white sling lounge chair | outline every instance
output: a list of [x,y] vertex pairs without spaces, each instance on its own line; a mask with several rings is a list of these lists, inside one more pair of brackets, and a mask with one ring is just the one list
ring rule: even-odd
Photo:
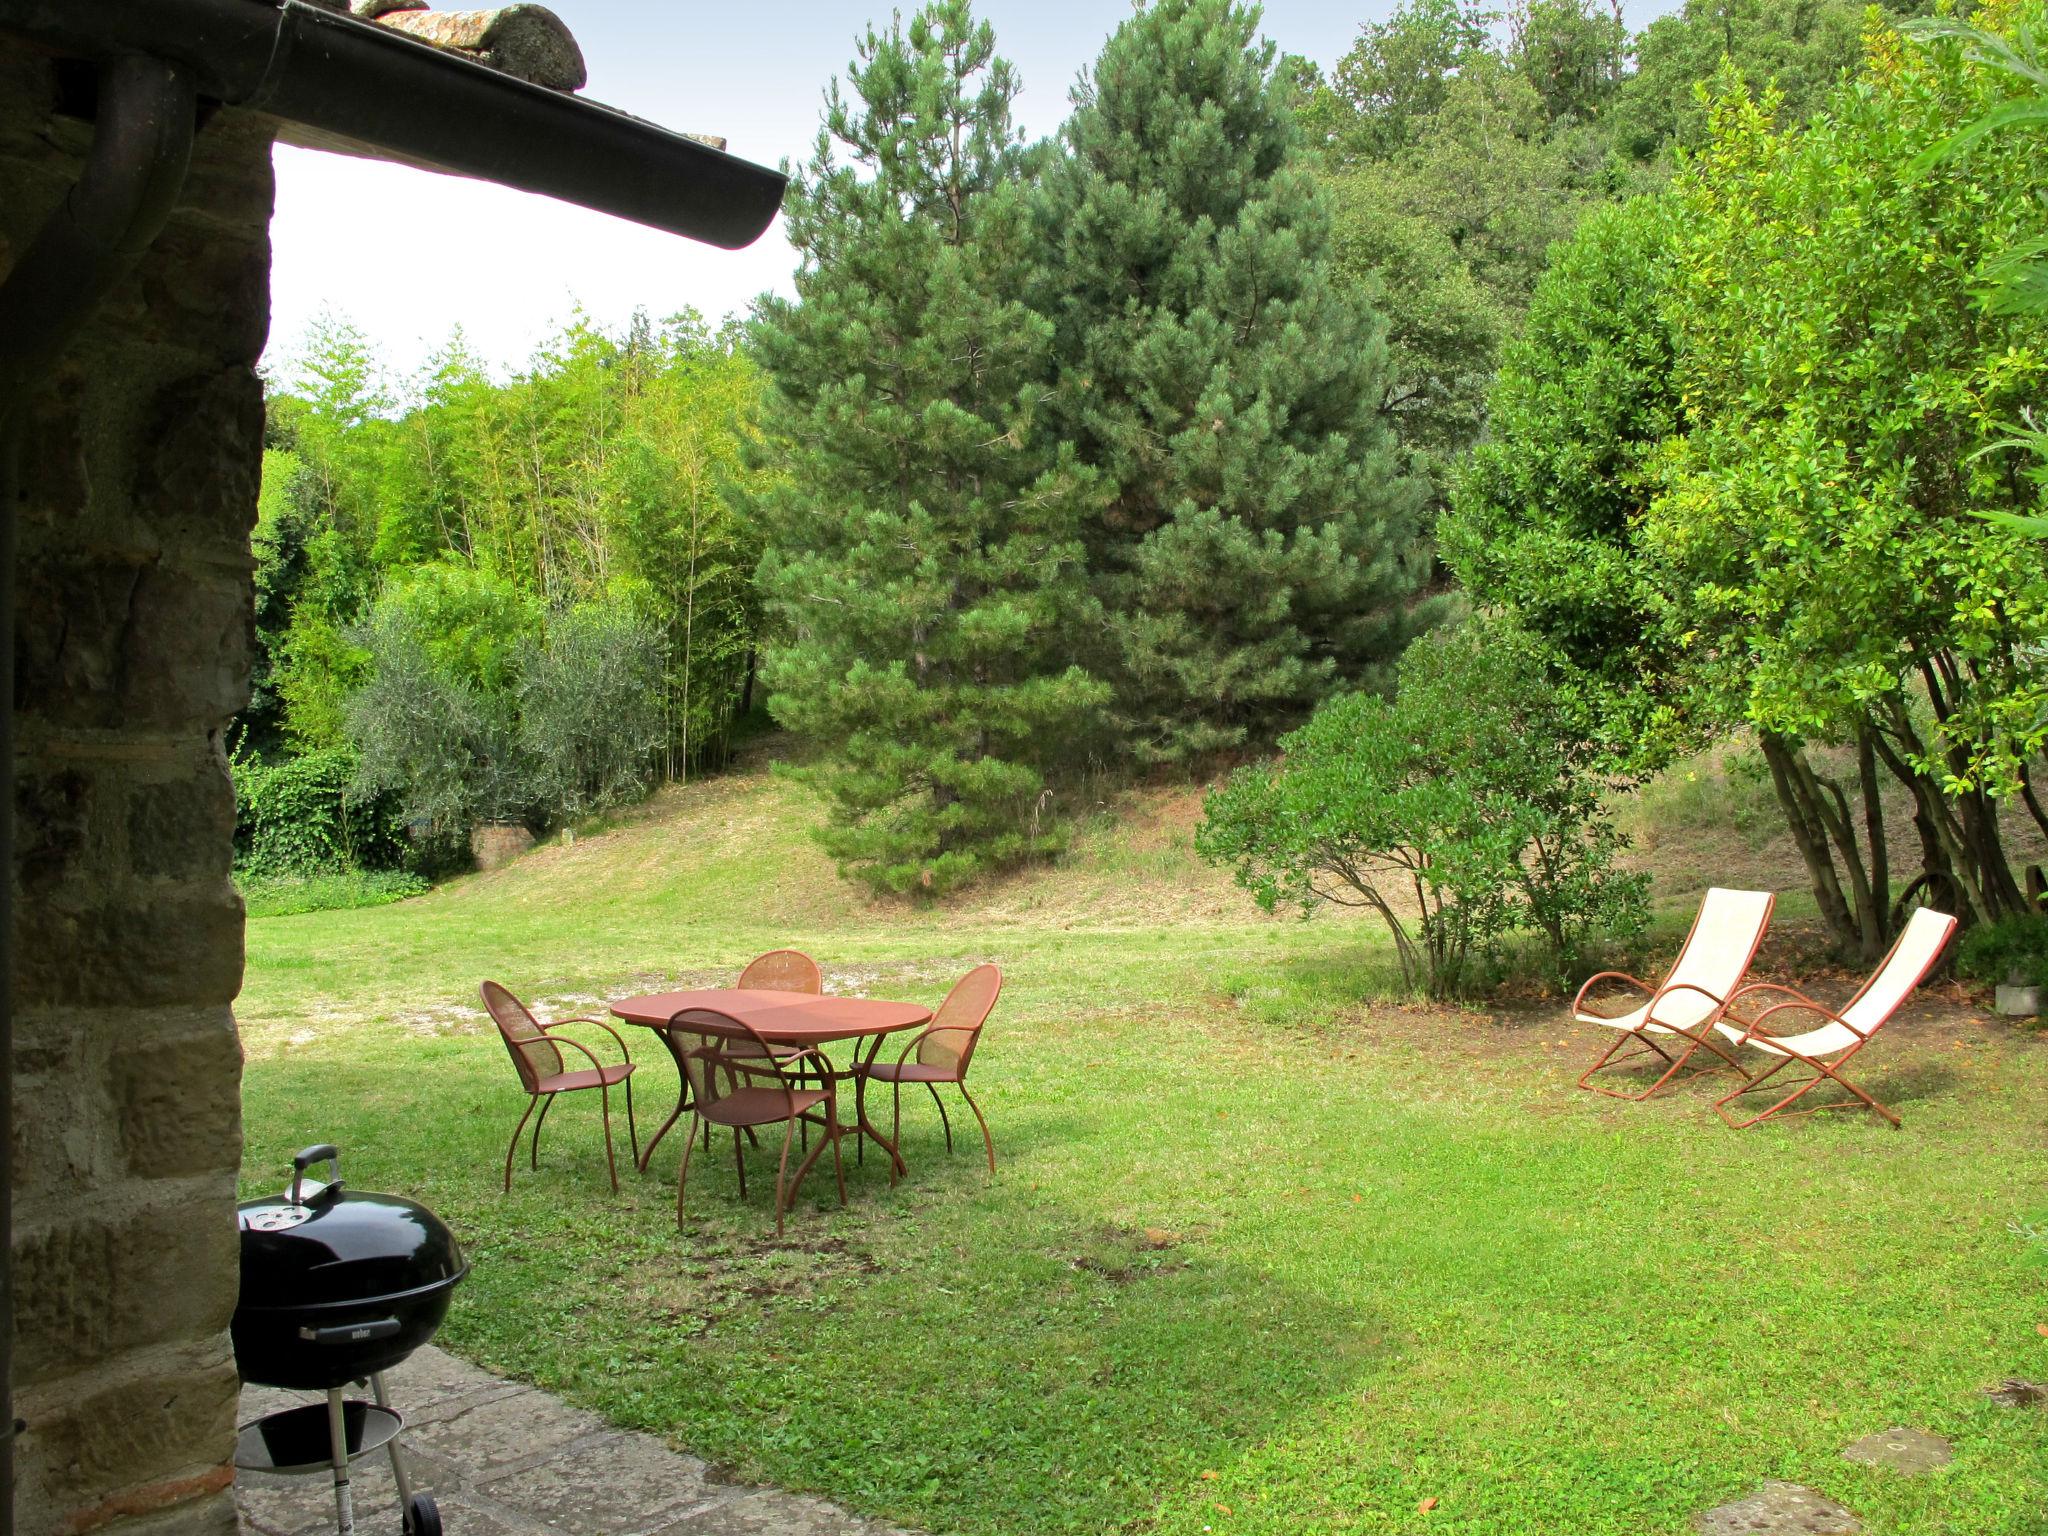
[[[1853,998],[1837,1013],[1788,987],[1760,982],[1740,990],[1714,1028],[1737,1046],[1749,1045],[1778,1058],[1774,1064],[1716,1103],[1717,1112],[1734,1128],[1746,1128],[1788,1107],[1822,1082],[1835,1082],[1853,1098],[1811,1108],[1868,1106],[1897,1129],[1899,1117],[1840,1074],[1840,1068],[1880,1030],[1938,962],[1957,928],[1957,918],[1927,909],[1916,910],[1890,952]],[[1749,1119],[1734,1120],[1726,1106],[1744,1095],[1755,1093],[1794,1061],[1814,1070],[1789,1092]],[[1775,1016],[1788,1011],[1816,1016],[1821,1022],[1801,1033],[1783,1033],[1765,1027]],[[1765,1004],[1747,1024],[1738,1015],[1738,1005]]]
[[[1573,1002],[1573,1019],[1617,1031],[1614,1040],[1577,1082],[1581,1088],[1631,1100],[1646,1099],[1676,1075],[1698,1050],[1705,1049],[1748,1078],[1734,1051],[1715,1038],[1712,1027],[1740,985],[1768,927],[1775,903],[1774,893],[1709,888],[1679,956],[1663,981],[1656,986],[1623,972],[1603,972],[1586,981]],[[1646,1087],[1632,1093],[1593,1082],[1595,1075],[1653,1055],[1663,1061],[1666,1070]],[[1620,982],[1637,990],[1645,999],[1630,1012],[1612,1015],[1589,1010],[1588,994],[1602,982]]]

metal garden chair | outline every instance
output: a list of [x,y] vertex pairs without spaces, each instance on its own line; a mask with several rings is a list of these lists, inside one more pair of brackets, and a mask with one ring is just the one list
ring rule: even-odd
[[[824,994],[822,971],[816,961],[802,951],[785,948],[766,952],[748,963],[735,984],[741,990],[774,990],[819,995]],[[783,1046],[773,1046],[779,1056],[789,1054]],[[807,1128],[802,1134],[803,1148],[808,1149]]]
[[[568,1019],[543,1027],[514,995],[497,982],[487,980],[481,984],[481,996],[515,1065],[529,1101],[509,1145],[505,1164],[504,1189],[509,1192],[516,1145],[537,1102],[542,1108],[533,1128],[530,1165],[537,1170],[538,1143],[547,1112],[558,1094],[596,1088],[600,1093],[607,1159],[613,1193],[619,1192],[609,1114],[609,1088],[623,1083],[633,1155],[638,1158],[637,1129],[634,1122],[631,1077],[635,1069],[622,1037],[608,1024],[593,1018]],[[555,1032],[569,1024],[593,1024],[614,1039],[623,1059],[619,1064],[606,1064],[582,1042]],[[569,1070],[562,1052],[564,1046],[588,1059],[591,1067]]]
[[967,1087],[967,1075],[984,1023],[1000,995],[1002,980],[1000,969],[989,963],[974,968],[955,985],[926,1028],[904,1048],[895,1063],[874,1062],[855,1066],[856,1090],[863,1111],[865,1086],[870,1080],[891,1085],[893,1105],[891,1142],[900,1145],[901,1091],[905,1083],[926,1085],[939,1111],[949,1153],[953,1147],[946,1109],[937,1089],[940,1084],[956,1085],[982,1128],[990,1172],[995,1170],[993,1142],[984,1116]]
[[[1685,942],[1668,975],[1656,986],[1623,972],[1602,972],[1585,982],[1573,1003],[1573,1019],[1617,1031],[1616,1038],[1578,1080],[1579,1088],[1639,1101],[1653,1095],[1703,1049],[1748,1078],[1734,1052],[1715,1040],[1712,1027],[1747,973],[1769,924],[1776,900],[1773,893],[1709,888]],[[1593,1082],[1594,1075],[1651,1056],[1662,1059],[1666,1070],[1640,1092],[1625,1092]],[[1586,997],[1600,982],[1621,982],[1644,995],[1645,1001],[1627,1013],[1611,1015],[1589,1011]],[[1636,1047],[1616,1056],[1631,1041]]]
[[744,968],[736,984],[741,989],[777,990],[819,995],[823,993],[822,971],[809,955],[793,949],[777,949],[758,956]]
[[[1746,1128],[1784,1110],[1822,1083],[1833,1082],[1853,1097],[1812,1109],[1867,1106],[1898,1129],[1899,1117],[1841,1074],[1841,1068],[1877,1034],[1940,960],[1957,928],[1956,917],[1924,908],[1915,913],[1876,971],[1837,1013],[1790,987],[1759,982],[1740,990],[1730,1002],[1727,1018],[1736,1022],[1716,1022],[1717,1031],[1738,1046],[1752,1046],[1779,1059],[1773,1065],[1715,1103],[1718,1114],[1734,1128]],[[1726,1106],[1740,1097],[1757,1092],[1794,1062],[1813,1070],[1787,1094],[1746,1120],[1732,1119]],[[1788,1012],[1816,1015],[1822,1022],[1803,1032],[1788,1034],[1764,1027],[1774,1016]],[[1745,1023],[1734,1011],[1738,1004],[1773,999]]]
[[[747,1022],[712,1009],[684,1009],[671,1017],[669,1029],[703,1042],[686,1054],[696,1117],[704,1127],[707,1148],[712,1125],[731,1129],[741,1197],[747,1192],[741,1131],[778,1123],[786,1124],[776,1182],[776,1232],[783,1235],[784,1216],[808,1172],[829,1141],[833,1153],[841,1205],[847,1200],[830,1062],[816,1049],[773,1045]],[[819,1147],[803,1158],[793,1181],[788,1179],[789,1153],[799,1122],[818,1125],[823,1133]],[[686,1142],[678,1180],[677,1222],[681,1226],[690,1160],[697,1139],[694,1130]],[[820,1086],[806,1086],[805,1073],[815,1073]]]

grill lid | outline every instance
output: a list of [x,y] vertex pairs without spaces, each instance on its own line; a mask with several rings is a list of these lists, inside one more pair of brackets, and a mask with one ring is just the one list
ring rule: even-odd
[[[453,1286],[468,1268],[451,1230],[426,1207],[400,1196],[343,1189],[336,1147],[318,1144],[296,1155],[292,1187],[281,1195],[240,1203],[241,1311],[290,1311],[357,1306]],[[307,1168],[326,1161],[334,1177],[325,1182],[305,1179]]]

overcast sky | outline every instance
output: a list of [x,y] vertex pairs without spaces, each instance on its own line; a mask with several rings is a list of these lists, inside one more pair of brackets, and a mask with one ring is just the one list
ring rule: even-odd
[[[316,152],[278,147],[270,362],[288,358],[322,309],[347,317],[369,334],[400,373],[415,367],[459,322],[473,347],[500,369],[523,365],[537,342],[578,303],[603,324],[618,326],[639,306],[658,316],[693,306],[715,322],[769,288],[788,292],[795,259],[777,224],[747,251],[725,252],[565,204],[483,183]],[[588,96],[678,130],[724,134],[732,152],[768,165],[809,154],[826,81],[845,72],[854,39],[870,15],[887,14],[874,0],[687,0],[551,0],[579,39],[589,68]],[[1072,81],[1131,7],[1128,0],[982,0],[976,10],[995,26],[999,51],[1017,65],[1023,82],[1017,117],[1030,136],[1049,134],[1066,115]],[[1281,48],[1329,66],[1348,49],[1362,21],[1384,17],[1393,0],[1269,0],[1263,29]],[[1674,6],[1657,0],[1627,0],[1632,27]]]

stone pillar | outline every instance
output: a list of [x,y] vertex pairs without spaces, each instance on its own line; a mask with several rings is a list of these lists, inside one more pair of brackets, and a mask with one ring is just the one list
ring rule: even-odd
[[[236,1298],[240,1051],[230,1004],[241,983],[244,915],[229,879],[234,811],[222,734],[247,694],[252,604],[250,542],[260,469],[263,400],[254,367],[268,326],[269,130],[222,111],[200,133],[189,183],[167,230],[70,348],[38,401],[24,458],[26,511],[19,533],[16,728],[15,1330],[18,1529],[24,1534],[233,1532],[229,1483],[237,1384],[226,1329]],[[90,126],[58,116],[55,66],[0,37],[0,275],[6,272],[80,169]]]

